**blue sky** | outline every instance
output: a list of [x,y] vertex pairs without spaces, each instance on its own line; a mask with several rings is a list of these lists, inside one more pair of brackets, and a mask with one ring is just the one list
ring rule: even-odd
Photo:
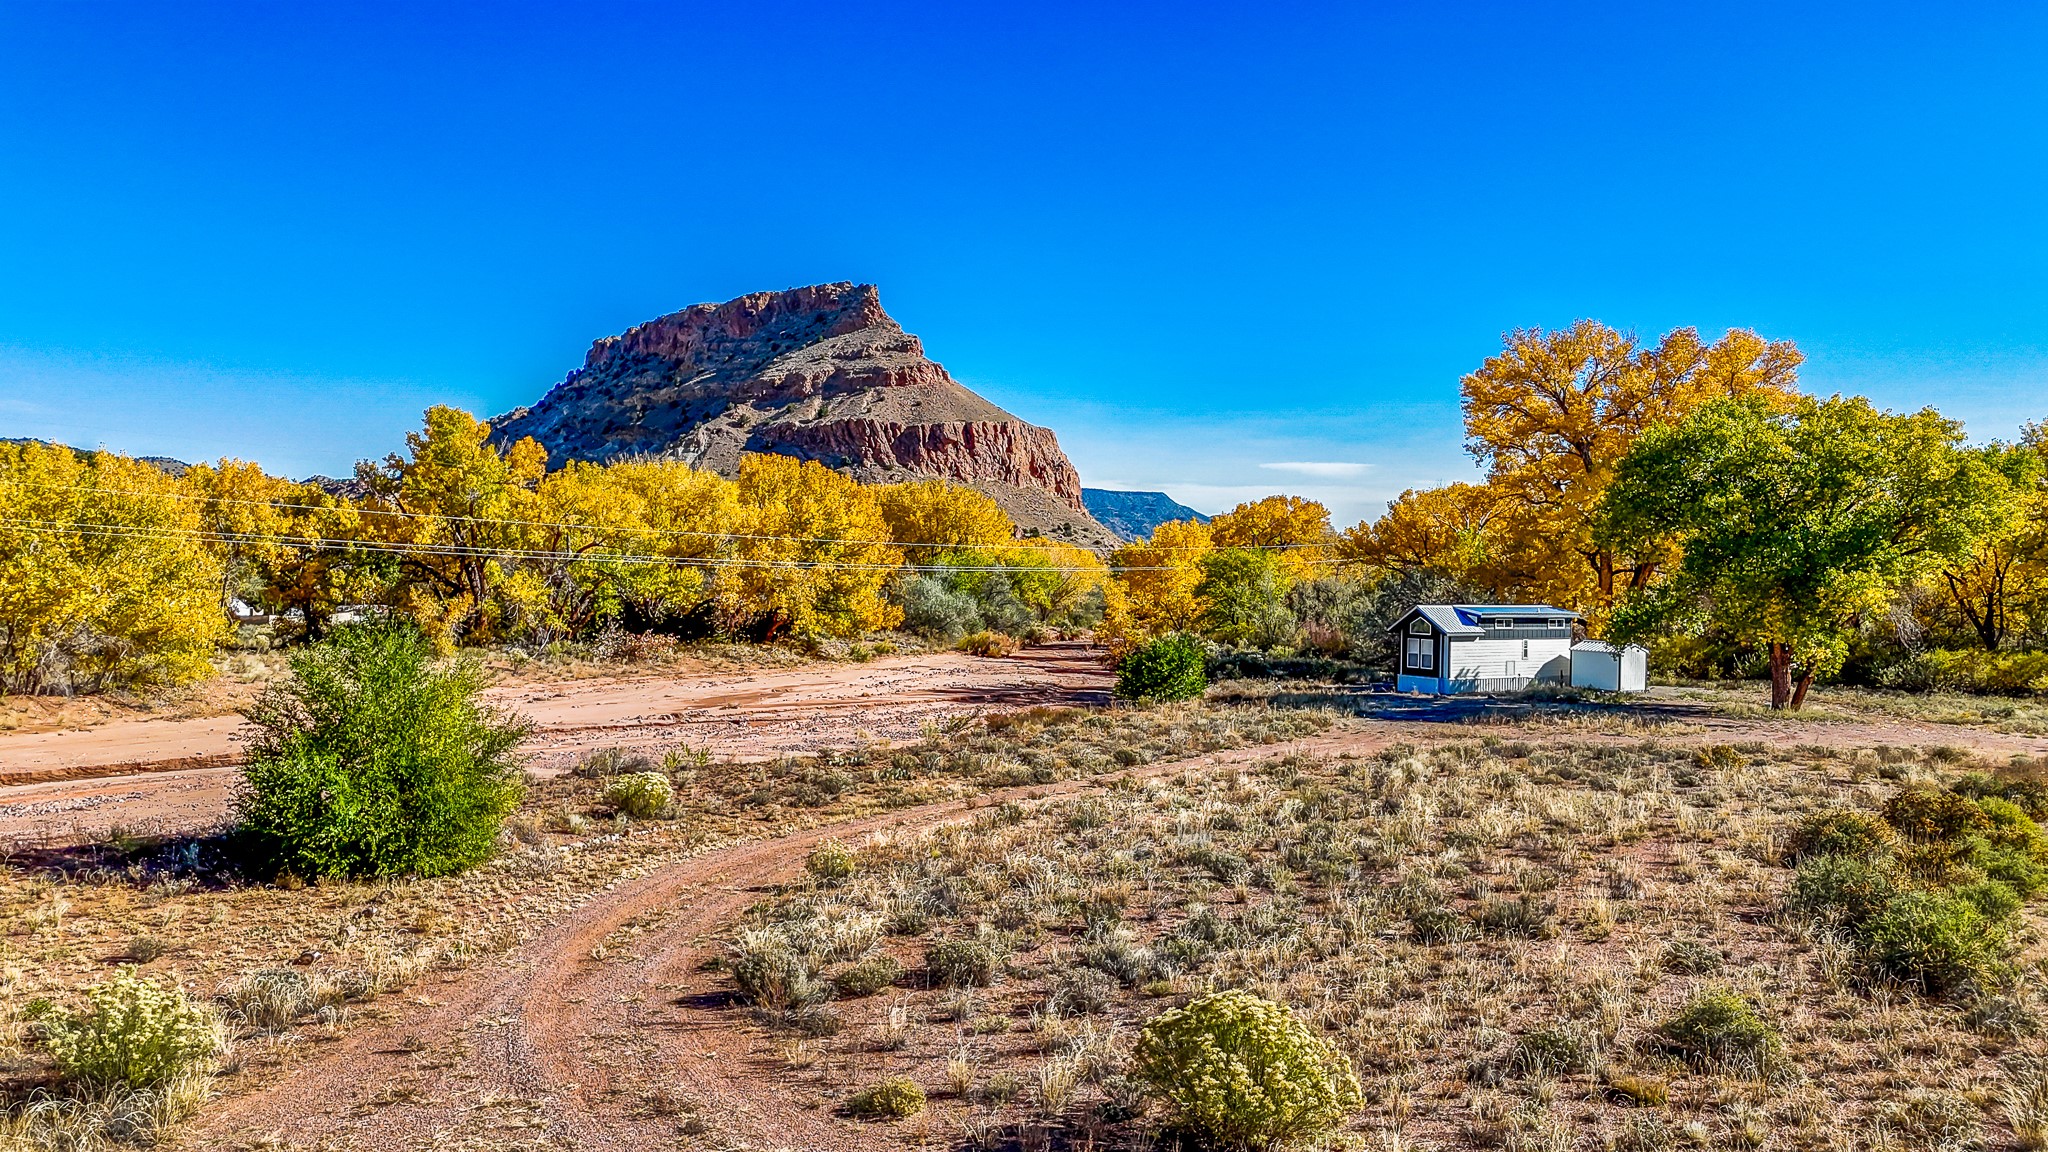
[[1810,390],[1863,392],[1894,408],[1934,404],[1988,439],[2048,413],[2048,114],[2040,8],[1814,7],[1123,5],[142,5],[16,1],[0,6],[0,432],[197,459],[232,453],[298,476],[390,451],[435,401],[492,413],[535,398],[576,364],[592,339],[689,303],[842,278],[880,284],[884,304],[962,381],[1059,434],[1090,485],[1163,489],[1206,511],[1281,489],[1324,497],[1350,523],[1405,487],[1464,477],[1456,383],[1513,329],[1593,317],[1652,336],[1678,325],[1751,327],[1804,348]]

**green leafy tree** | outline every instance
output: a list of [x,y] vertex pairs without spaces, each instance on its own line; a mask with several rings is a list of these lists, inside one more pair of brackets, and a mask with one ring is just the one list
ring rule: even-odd
[[1238,647],[1272,648],[1290,642],[1297,629],[1295,618],[1286,606],[1286,595],[1292,583],[1284,566],[1286,562],[1279,553],[1248,547],[1229,547],[1212,552],[1201,558],[1202,581],[1196,587],[1196,596],[1205,605],[1201,622],[1204,633],[1220,642]]
[[492,714],[478,699],[484,673],[473,660],[436,664],[432,644],[418,628],[404,622],[349,625],[292,658],[292,680],[270,689],[246,715],[255,726],[240,807],[241,833],[258,869],[309,876],[445,875],[467,868],[490,856],[501,824],[523,794],[512,751],[528,731],[524,723]]
[[1962,448],[1962,427],[1930,409],[1905,416],[1877,410],[1861,398],[1804,399],[1791,407],[1755,397],[1712,402],[1681,422],[1650,428],[1621,461],[1601,509],[1599,531],[1607,547],[1637,555],[1673,546],[1681,557],[1667,582],[1633,590],[1613,617],[1610,637],[1625,642],[1670,634],[1718,633],[1769,653],[1772,708],[1800,708],[1814,677],[1840,667],[1859,619],[1881,610],[1897,587],[1967,558],[1988,529],[1987,497],[1996,482],[1982,456]]

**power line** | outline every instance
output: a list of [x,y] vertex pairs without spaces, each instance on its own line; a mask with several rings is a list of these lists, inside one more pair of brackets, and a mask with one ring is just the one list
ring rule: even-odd
[[[780,570],[821,570],[950,574],[966,572],[1033,574],[1096,574],[1180,570],[1172,566],[1121,566],[889,564],[830,560],[775,560],[738,557],[682,557],[582,550],[504,548],[450,543],[384,541],[167,528],[139,525],[88,523],[78,524],[0,516],[0,526],[11,526],[34,533],[104,539],[203,540],[300,548],[318,548],[463,559],[495,559],[658,566]],[[1322,563],[1340,567],[1357,561],[1331,560]],[[760,537],[786,541],[794,538]]]
[[[84,486],[58,485],[29,482],[20,486],[40,489],[148,499],[167,499],[318,512],[352,511],[360,515],[436,520],[483,525],[662,536],[702,537],[723,540],[759,540],[783,542],[961,550],[962,545],[865,538],[802,537],[626,525],[597,525],[418,512],[397,508],[372,508],[349,502],[329,506],[168,492],[140,492]],[[1328,548],[1331,542],[1255,545],[1266,552]],[[1203,545],[1171,545],[1144,543],[1142,547],[1170,551],[1207,551]]]

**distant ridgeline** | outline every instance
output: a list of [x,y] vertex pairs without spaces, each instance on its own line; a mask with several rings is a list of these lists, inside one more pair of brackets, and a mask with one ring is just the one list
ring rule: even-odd
[[1177,520],[1192,520],[1207,524],[1211,518],[1173,500],[1163,492],[1141,491],[1122,491],[1082,488],[1083,503],[1091,516],[1123,540],[1129,541],[1147,538],[1159,524]]

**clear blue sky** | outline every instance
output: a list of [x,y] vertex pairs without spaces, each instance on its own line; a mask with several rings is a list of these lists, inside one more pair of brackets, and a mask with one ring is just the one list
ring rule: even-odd
[[1863,392],[1895,408],[1934,403],[1987,439],[2048,413],[2048,119],[2042,10],[1928,6],[1600,8],[1578,6],[1010,5],[389,5],[37,3],[0,4],[0,432],[192,458],[236,454],[298,476],[392,450],[430,402],[491,413],[534,399],[579,361],[590,340],[684,304],[839,278],[879,283],[884,304],[959,378],[1028,419],[1054,426],[1091,485],[1162,488],[1207,511],[1282,488],[1320,495],[1353,521],[1404,487],[1463,476],[1456,383],[1512,329],[1593,317],[1652,336],[1678,325],[1754,327],[1806,350],[1808,388]]

